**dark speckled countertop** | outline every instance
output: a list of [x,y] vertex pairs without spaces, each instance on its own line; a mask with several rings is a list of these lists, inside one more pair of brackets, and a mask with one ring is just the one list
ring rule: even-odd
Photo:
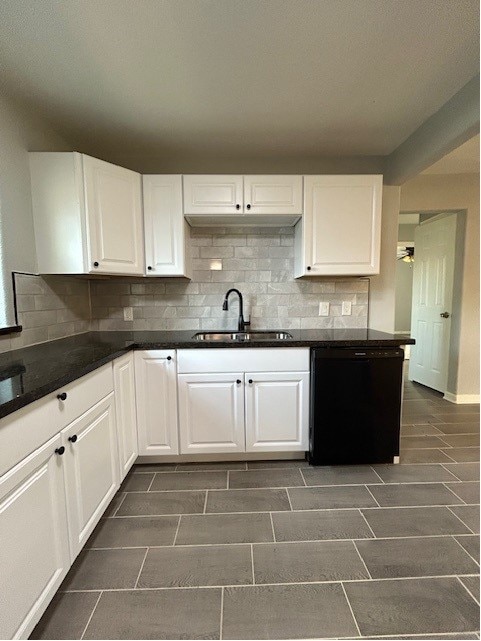
[[0,355],[0,418],[5,416],[83,376],[120,356],[131,349],[225,348],[272,347],[396,347],[406,344],[415,344],[412,339],[367,329],[328,329],[324,330],[288,330],[293,339],[281,340],[251,340],[247,342],[200,342],[192,338],[197,330],[180,331],[108,332],[91,332],[28,347]]

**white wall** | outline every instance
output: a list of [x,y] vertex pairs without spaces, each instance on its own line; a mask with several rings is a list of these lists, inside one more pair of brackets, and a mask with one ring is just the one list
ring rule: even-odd
[[[0,139],[1,143],[0,164],[0,235],[1,241],[0,250],[3,287],[0,282],[0,291],[5,293],[5,299],[0,299],[2,309],[7,311],[4,315],[8,324],[13,324],[12,308],[11,271],[21,271],[34,272],[37,266],[31,203],[30,177],[27,152],[35,150],[55,151],[68,150],[69,146],[44,122],[40,120],[33,114],[0,97]],[[0,321],[0,326],[6,324]]]
[[420,212],[456,210],[465,210],[466,221],[462,287],[461,311],[459,321],[459,334],[455,348],[457,352],[457,367],[455,372],[450,372],[448,383],[448,392],[457,396],[479,394],[479,275],[480,271],[479,256],[480,211],[479,196],[479,174],[455,174],[451,175],[421,175],[404,184],[401,189],[401,210]]

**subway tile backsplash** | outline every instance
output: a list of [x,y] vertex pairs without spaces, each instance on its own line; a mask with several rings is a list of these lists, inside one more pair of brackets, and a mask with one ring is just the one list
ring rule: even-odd
[[[194,270],[192,281],[172,278],[110,278],[90,281],[70,276],[47,276],[17,275],[17,303],[20,323],[24,328],[21,333],[0,337],[0,352],[91,330],[196,330],[235,329],[238,312],[237,296],[231,295],[229,312],[222,311],[223,294],[231,287],[239,288],[244,297],[244,315],[254,329],[365,328],[368,322],[369,279],[326,278],[293,280],[294,246],[294,228],[192,228],[190,246]],[[322,300],[330,303],[329,317],[319,316],[319,304]],[[352,315],[341,316],[342,301],[352,302]],[[124,321],[124,307],[132,307],[133,321]]]
[[[294,228],[191,228],[191,251],[194,271],[192,281],[176,279],[108,280],[91,282],[92,327],[101,330],[112,330],[235,329],[238,310],[237,296],[231,295],[229,312],[222,311],[223,296],[230,287],[237,287],[244,295],[244,316],[250,318],[252,328],[312,329],[317,328],[367,327],[369,283],[368,279],[329,279],[293,280],[294,246]],[[319,317],[319,304],[322,300],[330,302],[330,312],[328,317]],[[341,316],[342,301],[352,302],[352,316]],[[123,321],[123,307],[133,307],[133,321]]]

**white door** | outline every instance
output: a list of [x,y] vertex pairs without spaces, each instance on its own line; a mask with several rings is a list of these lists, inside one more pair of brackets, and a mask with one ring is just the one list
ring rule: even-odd
[[306,176],[304,180],[305,192],[304,213],[302,227],[303,263],[296,267],[296,277],[303,275],[366,275],[379,273],[380,240],[382,197],[382,176],[373,175],[345,176]]
[[442,392],[446,392],[452,309],[454,266],[456,231],[456,215],[450,215],[418,226],[415,231],[415,255],[413,277],[413,289],[411,335],[417,342],[411,347],[409,374],[410,379]]
[[189,374],[179,375],[179,408],[180,450],[181,454],[198,453],[216,453],[245,452],[244,407],[244,386],[242,373],[227,373],[225,374]]
[[137,173],[88,156],[83,156],[83,162],[89,245],[89,259],[88,272],[93,273],[102,273],[143,275],[144,268],[141,187],[141,176]]
[[274,214],[284,214],[301,215],[303,207],[302,204],[302,176],[290,175],[278,175],[257,176],[244,176],[244,209],[245,213]]
[[115,360],[113,364],[114,388],[116,416],[117,434],[119,451],[120,473],[120,482],[124,479],[137,457],[138,452],[137,435],[137,427],[135,393],[134,356],[131,352]]
[[184,213],[189,215],[196,214],[238,214],[243,212],[243,176],[229,175],[183,175],[184,197]]
[[114,404],[114,394],[111,393],[62,431],[63,443],[66,449],[65,455],[66,487],[71,556],[73,561],[87,540],[115,493],[119,486],[119,466]]
[[265,451],[306,451],[308,447],[309,376],[309,372],[279,373],[245,373],[246,407],[246,452]]
[[190,235],[190,228],[184,219],[182,203],[182,175],[144,175],[143,180],[143,194],[146,276],[180,276],[191,277],[190,264],[188,253],[188,242]]
[[139,454],[148,455],[178,454],[177,382],[176,377],[176,350],[135,351],[135,372]]
[[27,638],[61,583],[70,566],[70,560],[63,472],[66,457],[54,452],[63,445],[59,434],[37,450],[0,478],[0,639]]

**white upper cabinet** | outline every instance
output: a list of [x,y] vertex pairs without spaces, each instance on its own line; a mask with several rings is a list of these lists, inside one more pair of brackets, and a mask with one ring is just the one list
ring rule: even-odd
[[348,175],[344,176],[304,176],[304,214],[296,229],[296,254],[295,277],[306,276],[337,275],[367,275],[379,273],[382,195],[382,175]]
[[288,175],[281,176],[271,175],[263,176],[259,175],[244,176],[244,210],[246,213],[259,214],[289,214],[297,216],[302,216],[302,176]]
[[191,278],[191,265],[188,242],[190,237],[190,227],[184,219],[182,201],[182,175],[143,175],[144,228],[145,244],[145,275],[150,276],[181,276]]
[[262,176],[206,175],[183,175],[184,193],[184,214],[192,225],[232,224],[277,226],[282,225],[293,225],[302,214],[302,176],[288,175],[281,176],[271,175]]
[[188,215],[203,214],[220,214],[224,215],[243,213],[243,176],[227,175],[183,175],[184,193],[184,214]]
[[34,152],[29,154],[32,186],[32,201],[39,272],[47,274],[90,273],[140,275],[144,274],[144,262],[142,221],[141,176],[137,173],[76,152]]

